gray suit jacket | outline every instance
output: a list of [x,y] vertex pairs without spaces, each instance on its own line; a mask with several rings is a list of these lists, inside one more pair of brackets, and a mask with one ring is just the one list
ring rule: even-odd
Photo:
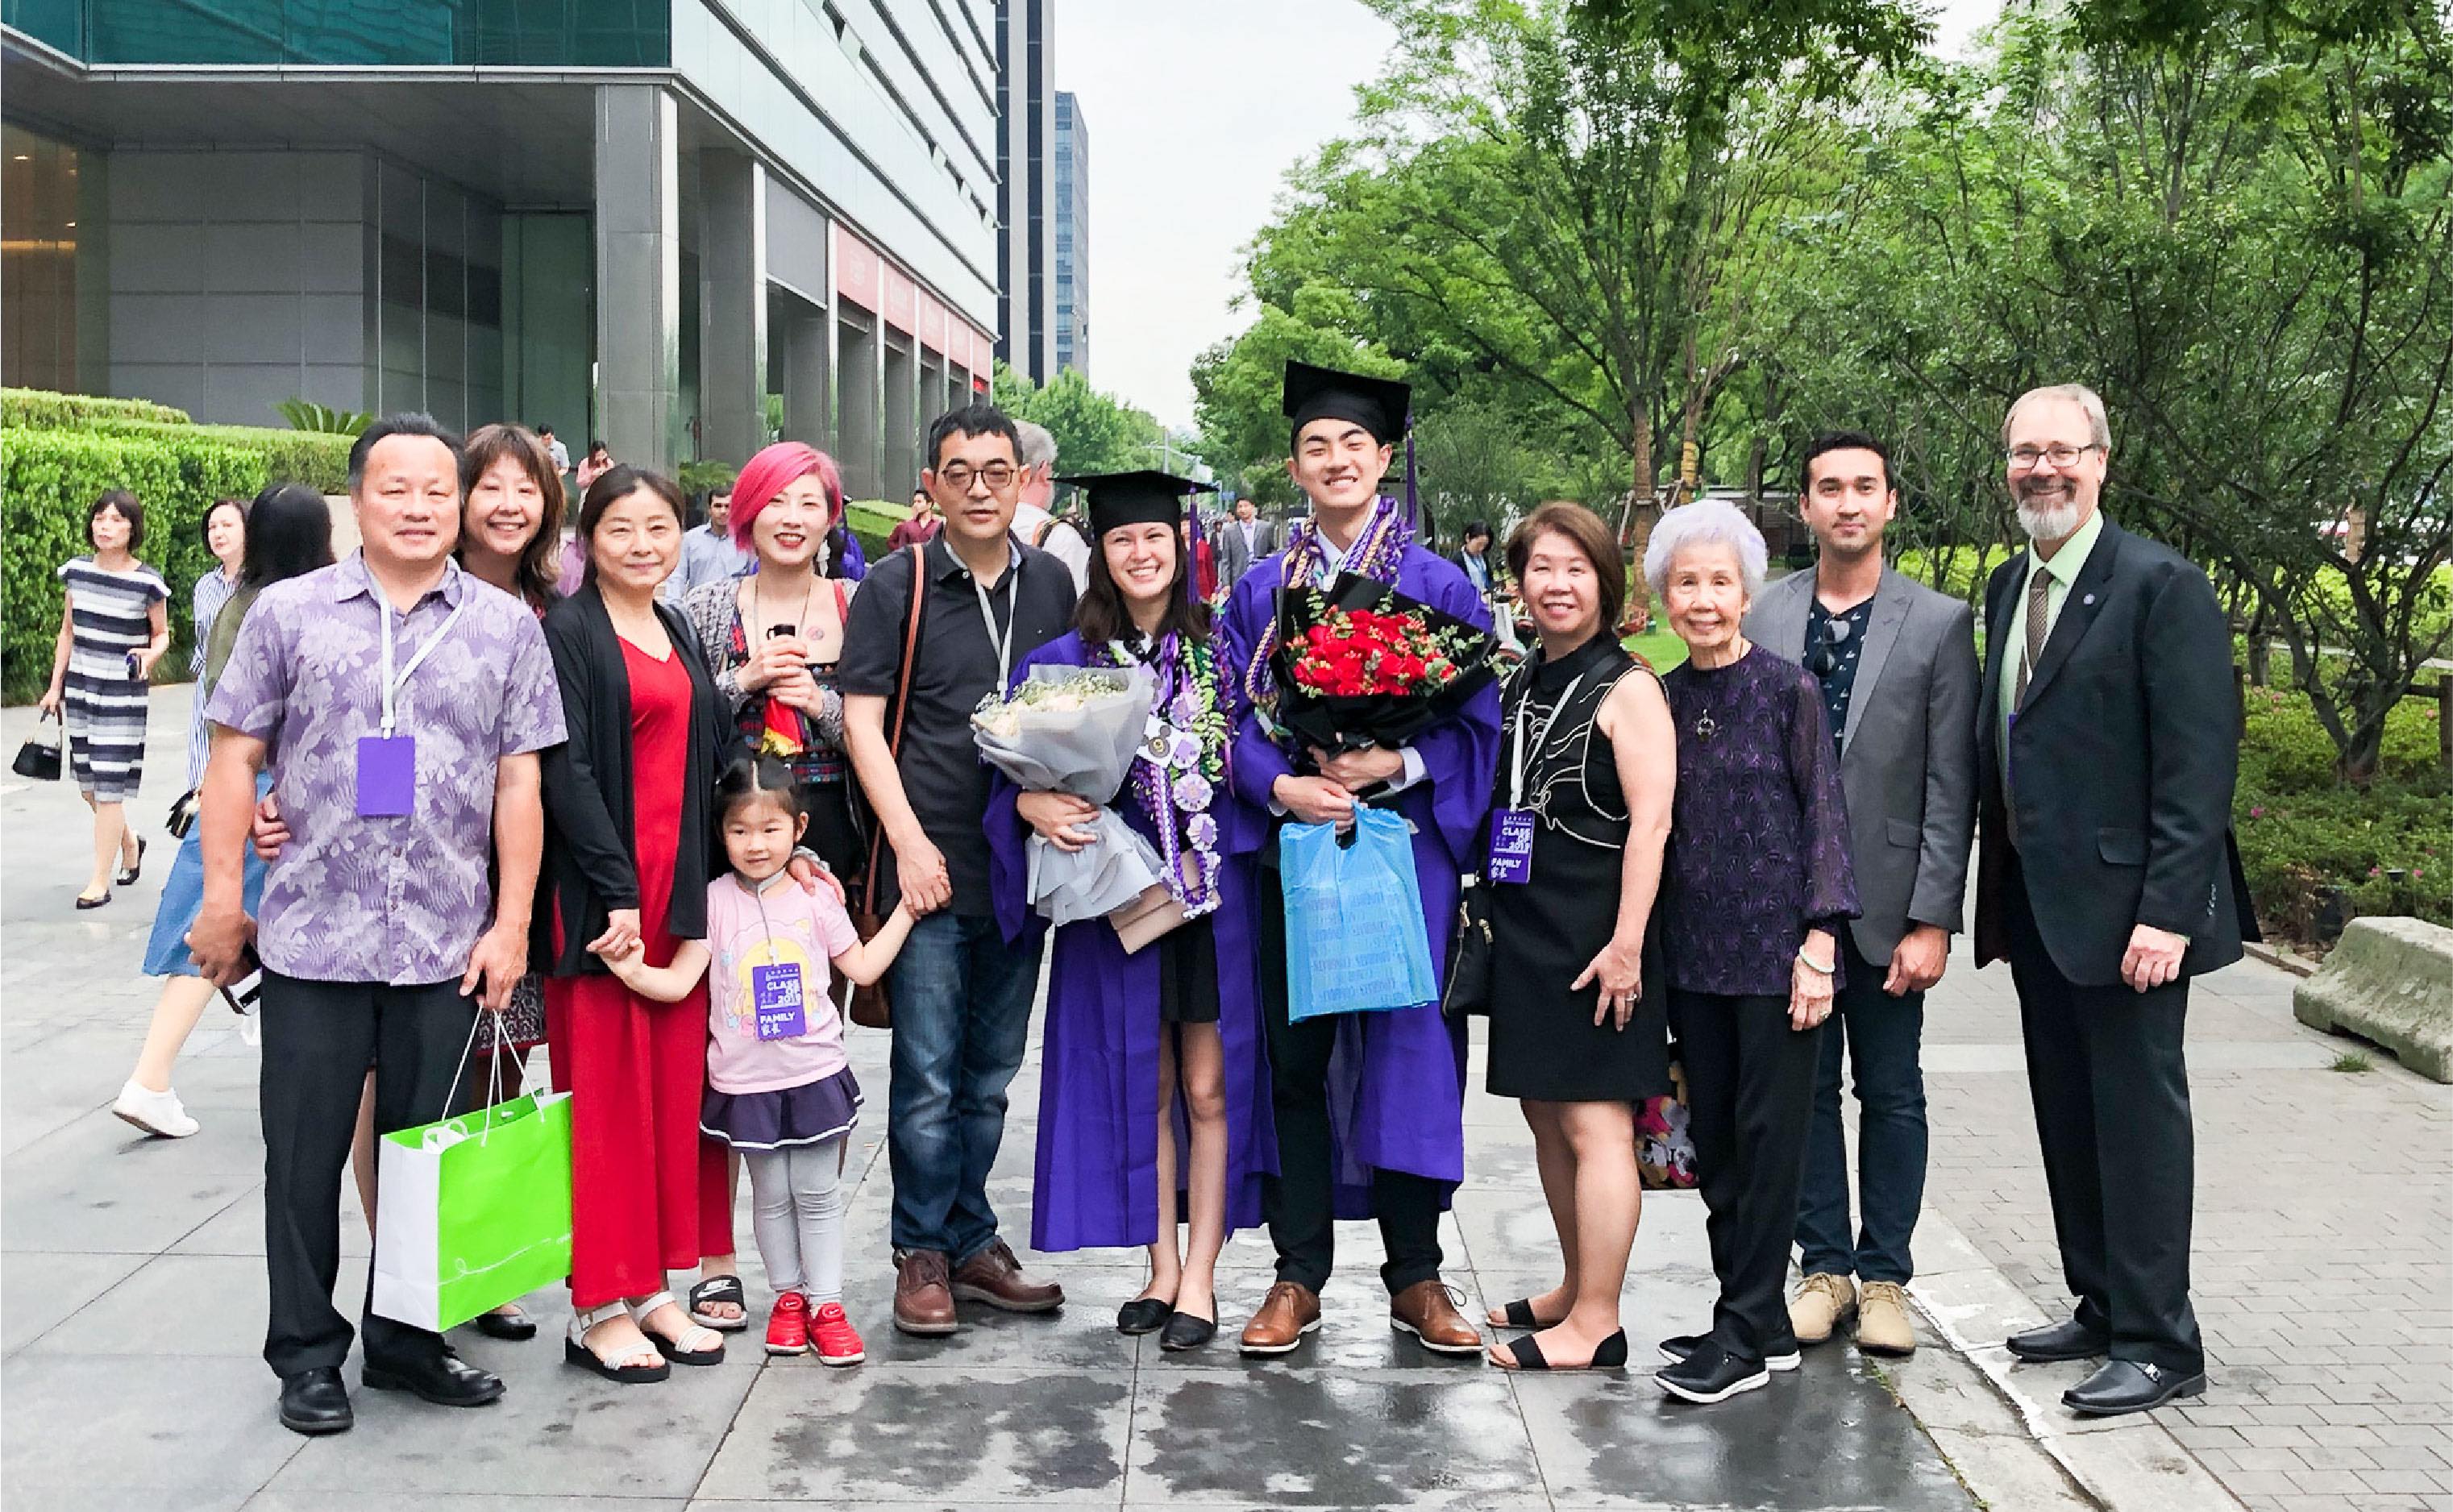
[[[1970,607],[1885,567],[1880,581],[1842,737],[1842,764],[1854,870],[1864,915],[1852,924],[1854,943],[1866,961],[1882,968],[1912,924],[1929,924],[1956,933],[1961,927],[1977,802],[1976,708],[1980,681]],[[1748,638],[1784,658],[1802,662],[1816,577],[1809,567],[1765,586],[1743,626]]]
[[1216,527],[1213,543],[1216,553],[1220,586],[1222,589],[1231,588],[1246,573],[1253,563],[1270,556],[1277,548],[1277,526],[1268,520],[1255,520],[1252,547],[1246,551],[1241,522],[1230,518]]

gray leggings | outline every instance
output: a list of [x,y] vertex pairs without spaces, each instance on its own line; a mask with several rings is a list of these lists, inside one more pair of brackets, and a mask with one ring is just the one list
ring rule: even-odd
[[839,1185],[848,1137],[840,1135],[819,1143],[768,1151],[743,1151],[752,1188],[755,1237],[769,1283],[776,1292],[800,1291],[812,1306],[841,1300],[843,1271],[843,1196]]

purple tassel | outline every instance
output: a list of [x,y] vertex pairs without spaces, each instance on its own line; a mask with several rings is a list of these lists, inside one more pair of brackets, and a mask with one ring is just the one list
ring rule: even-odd
[[1417,539],[1429,546],[1423,529],[1423,520],[1418,497],[1416,457],[1413,428],[1410,413],[1406,418],[1405,485],[1406,488],[1406,519]]

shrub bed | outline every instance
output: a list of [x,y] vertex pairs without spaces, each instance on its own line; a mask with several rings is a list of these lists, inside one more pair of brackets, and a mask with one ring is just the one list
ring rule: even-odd
[[2316,922],[2331,890],[2341,889],[2347,916],[2407,913],[2453,925],[2453,786],[2439,765],[2438,709],[2431,701],[2404,700],[2388,721],[2378,778],[2364,788],[2337,784],[2333,773],[2334,748],[2301,693],[2251,688],[2233,818],[2253,899],[2270,932],[2302,944],[2315,943]]
[[70,428],[107,420],[136,421],[184,425],[190,422],[187,412],[141,399],[80,395],[13,388],[0,389],[0,426],[43,428]]

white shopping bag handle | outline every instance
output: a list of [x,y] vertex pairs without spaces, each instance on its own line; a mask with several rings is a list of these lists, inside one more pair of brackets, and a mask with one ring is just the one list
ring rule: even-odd
[[[489,1137],[492,1124],[491,1110],[503,1102],[502,1057],[497,1046],[497,1054],[489,1056],[488,1097],[481,1123],[480,1143],[485,1144]],[[442,1116],[449,1119],[450,1106],[454,1104],[461,1075],[467,1067],[485,1016],[489,1011],[480,1006],[464,1047],[446,1099]],[[514,1096],[527,1095],[531,1084],[527,1055],[518,1055],[519,1080]]]

